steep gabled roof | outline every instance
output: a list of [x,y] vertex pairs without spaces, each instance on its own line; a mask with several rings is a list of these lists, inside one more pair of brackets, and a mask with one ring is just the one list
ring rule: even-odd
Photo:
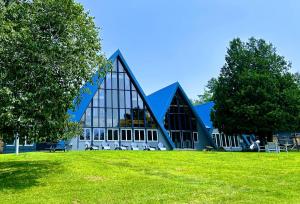
[[[99,83],[101,84],[103,82],[104,78],[99,78],[99,74],[97,73],[93,76],[92,81],[93,83],[88,82],[82,87],[80,91],[81,95],[81,99],[80,104],[76,106],[75,111],[69,110],[68,111],[68,112],[71,117],[71,121],[75,122],[79,122],[93,97],[96,93],[98,89]],[[136,79],[134,75],[129,67],[119,49],[108,59],[113,63],[117,58],[123,63],[125,71],[128,73],[128,76],[132,82],[135,86],[142,99],[143,99],[148,110],[153,117],[155,121],[158,125],[161,130],[172,148],[176,148],[173,142],[168,136],[168,134],[164,127],[158,120],[156,117],[154,112],[153,112],[148,100],[143,90]],[[85,89],[89,90],[89,93],[86,93]]]
[[[93,97],[96,93],[98,89],[99,84],[100,84],[103,82],[104,78],[105,77],[99,78],[99,74],[97,71],[96,73],[92,78],[92,82],[87,82],[80,90],[80,96],[79,98],[81,99],[80,103],[76,106],[74,111],[72,110],[68,110],[68,114],[70,115],[70,120],[73,122],[78,122],[81,120],[82,116],[84,113]],[[121,54],[119,50],[117,50],[109,59],[109,61],[114,62],[117,57]]]
[[212,129],[213,129],[213,126],[210,115],[212,109],[214,105],[214,102],[210,101],[212,102],[203,103],[205,104],[196,105],[194,106],[197,113],[202,120],[206,127]]
[[194,107],[191,103],[185,92],[181,86],[178,82],[176,82],[168,86],[153,93],[147,97],[149,101],[149,103],[153,111],[161,126],[165,129],[164,126],[164,119],[165,115],[167,112],[176,93],[179,90],[190,108],[194,114],[199,124],[203,129],[206,135],[211,142],[211,137],[210,137],[208,132],[200,117],[199,116]]

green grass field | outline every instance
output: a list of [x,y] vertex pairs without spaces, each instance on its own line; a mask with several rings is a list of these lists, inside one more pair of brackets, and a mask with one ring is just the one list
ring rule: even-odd
[[152,152],[140,151],[136,152],[130,151],[92,151],[88,152],[42,153],[28,153],[17,156],[13,155],[0,155],[0,203],[140,203],[300,203],[300,153],[282,153],[278,154],[258,153],[199,152],[195,151],[186,151]]

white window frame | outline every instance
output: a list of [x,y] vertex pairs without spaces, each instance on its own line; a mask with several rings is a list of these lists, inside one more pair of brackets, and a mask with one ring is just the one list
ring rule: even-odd
[[[115,128],[107,128],[107,141],[119,141],[120,134],[119,129]],[[114,132],[115,130],[118,131],[118,136],[117,140],[114,140]],[[112,130],[112,140],[109,140],[108,135],[109,137],[108,131],[111,130]]]
[[[80,141],[91,141],[92,137],[93,137],[91,128],[83,128],[83,135],[84,139],[81,139],[80,137],[82,136],[79,136],[79,142]],[[86,133],[85,135],[86,131],[84,130],[86,130],[89,129],[90,131],[90,139],[88,140],[86,138]]]
[[[104,141],[105,139],[105,135],[106,131],[105,133],[105,128],[93,128],[93,141],[100,141]],[[99,139],[98,140],[95,139],[95,130],[99,130]],[[104,136],[103,140],[100,139],[101,138],[101,134],[100,130],[103,130],[104,134]]]
[[[200,142],[199,141],[199,137],[197,136],[199,136],[198,132],[194,132],[192,133],[193,137],[193,141],[196,143]],[[197,140],[195,140],[194,134],[196,134],[196,136]]]
[[[158,140],[158,130],[156,129],[147,129],[147,141],[153,142],[157,142]],[[152,138],[150,141],[148,138],[148,132],[149,130],[152,134]],[[153,138],[153,132],[156,132],[157,137],[155,141]]]
[[[145,133],[145,129],[134,129],[134,141],[137,142],[144,142],[145,140],[146,134]],[[144,140],[141,140],[140,137],[141,139],[140,135],[140,132],[143,131],[144,133]],[[139,131],[139,135],[139,140],[136,140],[136,134],[135,136],[136,131]]]
[[[120,135],[121,141],[132,141],[133,136],[132,131],[132,129],[127,129],[129,128],[125,129],[127,128],[124,128],[120,129]],[[122,132],[124,129],[125,133],[126,140],[123,140],[122,136]],[[128,139],[128,135],[127,132],[128,134],[127,130],[128,131],[132,132],[130,133],[131,135],[131,139]]]

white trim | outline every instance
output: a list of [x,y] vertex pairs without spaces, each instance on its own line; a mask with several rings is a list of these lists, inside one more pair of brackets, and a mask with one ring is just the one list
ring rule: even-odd
[[[81,139],[81,134],[79,137],[79,141],[87,141],[91,141],[92,135],[92,133],[91,128],[83,128],[83,138],[85,139]],[[85,130],[90,130],[90,139],[88,140],[86,139],[86,135],[85,132],[86,134]]]
[[[158,130],[156,129],[147,129],[147,141],[153,142],[157,142],[158,140]],[[152,134],[152,138],[150,141],[148,138],[148,132],[149,130]],[[156,132],[156,136],[157,136],[155,141],[153,138],[153,133]]]
[[[138,142],[142,142],[145,141],[145,136],[146,138],[145,131],[144,129],[134,129],[134,135],[133,133],[134,137],[134,139],[133,137],[134,141]],[[141,140],[140,137],[141,139],[140,135],[140,132],[143,131],[144,133],[144,140]],[[139,140],[136,140],[136,136],[135,135],[136,131],[139,131],[139,135]]]
[[[193,141],[197,143],[199,142],[198,133],[199,132],[194,132],[192,133],[193,137]],[[196,134],[196,136],[197,140],[195,140],[194,134]]]
[[[132,135],[133,137],[132,130],[133,129],[123,128],[121,129],[120,130],[120,137],[121,141],[128,141],[132,141]],[[126,140],[123,140],[122,136],[122,132],[124,129],[125,133]],[[127,135],[128,131],[127,133],[128,129],[130,132],[131,139],[129,140],[128,137],[128,133]]]
[[[115,128],[107,128],[107,141],[119,141],[119,129]],[[115,130],[118,131],[118,135],[117,133],[118,137],[117,140],[114,140],[114,132]],[[109,140],[108,135],[109,137],[108,131],[111,130],[112,130],[112,140]]]
[[[93,128],[93,141],[103,141],[105,140],[105,128]],[[95,130],[99,130],[99,139],[98,140],[95,139],[95,133],[94,135],[95,131]],[[103,140],[100,139],[101,138],[101,134],[100,130],[103,130],[104,136]]]

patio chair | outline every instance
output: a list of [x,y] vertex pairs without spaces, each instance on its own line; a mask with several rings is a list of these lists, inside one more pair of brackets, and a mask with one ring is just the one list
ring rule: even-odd
[[111,149],[110,145],[105,142],[101,142],[103,143],[101,145],[103,150],[111,150]]
[[116,142],[114,143],[115,149],[116,150],[127,150],[127,148],[126,147],[121,145],[121,147],[118,142]]
[[67,148],[66,143],[65,145],[65,141],[62,140],[60,141],[59,142],[55,144],[50,147],[50,152],[51,152],[54,151],[52,152],[59,151],[64,151],[65,152]]
[[267,145],[265,147],[266,152],[274,152],[279,153],[280,151],[280,149],[277,143],[273,142],[267,142]]
[[144,149],[143,147],[144,150],[152,151],[156,150],[155,147],[152,147],[145,143],[143,145]]
[[164,151],[167,150],[165,146],[164,148],[164,146],[160,141],[158,144],[158,150]]
[[99,150],[100,149],[99,146],[92,145],[88,142],[86,142],[85,145],[85,150]]
[[131,143],[131,150],[139,150],[139,149],[136,143]]

